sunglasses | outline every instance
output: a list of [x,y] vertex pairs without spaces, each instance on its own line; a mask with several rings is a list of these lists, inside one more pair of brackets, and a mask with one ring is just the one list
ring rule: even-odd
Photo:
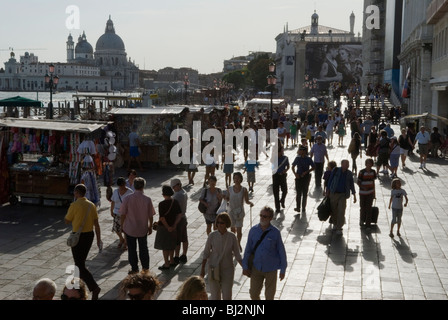
[[130,300],[143,300],[143,299],[145,295],[145,293],[142,293],[133,295],[128,293],[128,298],[129,296]]
[[79,297],[80,298],[76,297],[68,297],[67,295],[63,294],[61,296],[61,300],[83,300]]
[[261,219],[262,218],[266,218],[267,219],[271,218],[271,216],[265,215],[260,214]]

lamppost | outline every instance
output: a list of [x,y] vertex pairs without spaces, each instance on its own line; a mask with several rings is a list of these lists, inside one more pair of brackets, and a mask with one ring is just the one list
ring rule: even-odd
[[271,94],[270,109],[270,117],[272,121],[273,113],[273,95],[277,79],[274,74],[275,70],[275,66],[276,66],[274,62],[271,62],[269,65],[269,73],[270,73],[267,77],[268,86],[269,86]]
[[185,95],[185,103],[187,106],[188,102],[188,91],[189,81],[188,74],[187,72],[184,78]]
[[49,119],[53,119],[53,103],[52,101],[53,89],[56,89],[59,81],[59,77],[57,76],[58,75],[54,76],[53,75],[55,68],[53,64],[49,64],[49,71],[50,75],[47,73],[45,76],[45,88],[49,88],[50,90],[50,102],[48,106],[48,117]]

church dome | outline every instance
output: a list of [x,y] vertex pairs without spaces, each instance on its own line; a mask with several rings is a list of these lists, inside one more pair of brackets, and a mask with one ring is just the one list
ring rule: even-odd
[[120,36],[118,36],[115,32],[114,26],[112,21],[109,16],[109,20],[107,21],[105,33],[99,38],[96,44],[96,51],[103,50],[119,50],[124,51],[125,49],[124,43]]
[[76,55],[77,54],[93,54],[93,49],[92,45],[88,42],[87,43],[86,37],[84,32],[83,31],[83,35],[78,38],[78,42],[75,48]]

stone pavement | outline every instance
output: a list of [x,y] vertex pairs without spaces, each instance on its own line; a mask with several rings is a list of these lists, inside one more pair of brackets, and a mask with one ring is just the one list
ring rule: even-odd
[[[409,204],[403,215],[402,237],[391,239],[389,235],[391,211],[387,210],[390,194],[390,178],[381,174],[380,180],[376,182],[377,204],[380,210],[378,225],[369,234],[359,227],[359,203],[354,204],[352,197],[348,203],[343,237],[333,234],[327,222],[320,222],[316,213],[316,208],[322,198],[321,191],[314,189],[314,177],[311,183],[306,214],[296,216],[294,182],[292,172],[288,176],[288,193],[285,209],[275,217],[273,224],[281,230],[288,257],[288,266],[285,280],[277,284],[276,300],[316,300],[413,299],[426,300],[447,299],[448,287],[448,192],[448,161],[429,159],[426,170],[419,169],[418,155],[408,159],[408,168],[398,171],[404,188],[409,194]],[[62,222],[67,208],[35,207],[20,204],[14,207],[6,206],[0,208],[0,300],[30,300],[34,283],[38,278],[47,277],[57,281],[59,297],[67,276],[65,268],[73,263],[70,250],[65,243],[70,228]],[[202,251],[206,240],[206,227],[204,219],[197,209],[197,202],[201,190],[205,168],[201,167],[193,186],[185,186],[189,196],[187,216],[190,247],[188,253],[188,262],[168,272],[161,272],[156,268],[163,263],[162,252],[153,248],[155,234],[149,236],[151,270],[157,274],[164,285],[157,298],[161,300],[173,300],[182,282],[191,275],[199,275]],[[126,276],[129,269],[126,253],[117,248],[118,238],[111,230],[112,224],[108,202],[105,198],[105,188],[102,187],[102,204],[99,211],[101,231],[104,247],[102,253],[93,245],[88,258],[87,265],[102,288],[100,299],[106,300],[117,299],[120,282]],[[257,181],[251,199],[255,204],[251,215],[247,205],[242,244],[244,248],[250,226],[257,223],[260,209],[266,205],[273,206],[273,200],[269,160],[262,155],[260,168],[257,172]],[[162,199],[161,187],[175,177],[180,178],[185,185],[188,181],[186,172],[179,170],[157,169],[140,173],[148,181],[145,193],[151,197],[156,206]],[[249,300],[249,279],[242,275],[241,267],[237,265],[233,290],[233,299],[240,300]],[[330,160],[336,160],[339,166],[342,159],[349,158],[347,147],[350,139],[346,136],[343,147],[329,147]],[[218,187],[225,188],[224,177],[221,170],[217,170]],[[288,147],[286,153],[292,163],[295,156],[296,148]],[[358,161],[358,171],[363,166],[364,158]],[[116,175],[124,174],[124,169],[119,169]],[[398,126],[393,126],[395,132],[399,133]]]

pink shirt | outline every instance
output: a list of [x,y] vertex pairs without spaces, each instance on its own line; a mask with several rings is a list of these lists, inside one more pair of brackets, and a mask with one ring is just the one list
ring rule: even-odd
[[149,219],[155,215],[155,210],[151,198],[147,196],[140,190],[135,190],[134,194],[132,194],[123,199],[123,202],[121,206],[119,211],[121,216],[125,216],[124,224],[122,227],[123,231],[128,235],[134,237],[142,237],[147,235],[149,223]]

